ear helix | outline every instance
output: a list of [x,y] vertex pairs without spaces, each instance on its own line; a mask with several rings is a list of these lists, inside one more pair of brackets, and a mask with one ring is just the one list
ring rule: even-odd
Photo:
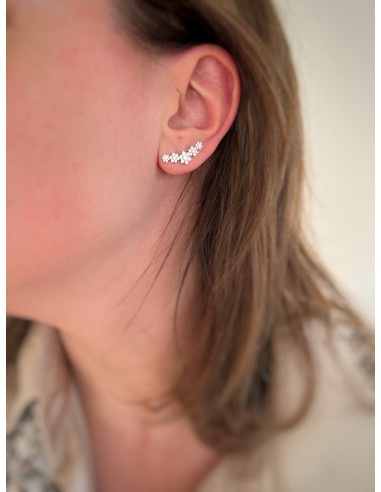
[[202,142],[198,141],[195,145],[190,147],[188,151],[184,151],[180,154],[175,153],[167,154],[163,154],[162,159],[164,163],[169,163],[167,162],[175,163],[179,162],[182,164],[188,165],[191,159],[199,153],[203,146]]

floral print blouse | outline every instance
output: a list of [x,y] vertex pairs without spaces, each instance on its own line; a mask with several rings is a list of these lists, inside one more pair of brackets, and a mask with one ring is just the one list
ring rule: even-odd
[[[338,349],[339,358],[334,360],[317,325],[309,330],[317,364],[318,383],[315,400],[307,416],[295,428],[278,434],[259,449],[226,455],[206,477],[196,492],[370,492],[374,490],[374,355],[348,327],[338,327],[335,333],[335,343]],[[7,370],[7,443],[6,474],[7,492],[96,492],[90,441],[76,383],[72,376],[56,328],[34,321],[23,340],[14,363]],[[282,413],[292,406],[301,387],[299,382],[300,370],[291,350],[283,347],[279,353],[282,364],[278,404]]]

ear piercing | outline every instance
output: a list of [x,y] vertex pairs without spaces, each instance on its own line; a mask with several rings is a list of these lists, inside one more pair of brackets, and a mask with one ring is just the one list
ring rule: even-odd
[[186,152],[184,151],[180,154],[175,153],[169,154],[164,154],[162,157],[163,162],[167,163],[169,162],[173,163],[177,163],[179,160],[181,164],[183,164],[188,165],[191,159],[199,153],[203,146],[202,142],[197,142],[195,145],[190,147]]

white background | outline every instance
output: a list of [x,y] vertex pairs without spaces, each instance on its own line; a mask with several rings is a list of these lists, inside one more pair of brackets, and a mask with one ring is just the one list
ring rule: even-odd
[[309,199],[309,214],[314,233],[313,237],[321,256],[345,292],[370,322],[374,322],[374,2],[367,0],[275,0],[292,49],[300,83],[306,139],[306,159],[313,191]]

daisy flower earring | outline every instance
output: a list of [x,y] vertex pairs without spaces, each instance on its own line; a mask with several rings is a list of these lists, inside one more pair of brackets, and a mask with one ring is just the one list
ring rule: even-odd
[[167,154],[163,154],[162,159],[165,164],[169,162],[174,163],[180,162],[181,164],[188,165],[192,158],[197,155],[203,146],[202,142],[198,141],[195,145],[190,147],[187,151],[184,151],[180,154],[175,153]]

